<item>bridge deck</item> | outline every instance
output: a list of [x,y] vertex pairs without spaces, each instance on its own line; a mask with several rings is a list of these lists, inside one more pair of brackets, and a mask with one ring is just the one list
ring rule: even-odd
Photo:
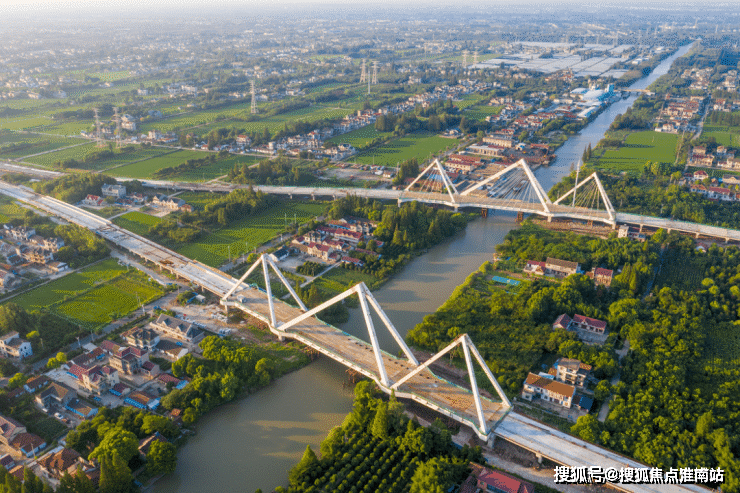
[[[377,366],[372,345],[325,323],[314,317],[310,317],[302,322],[293,326],[284,334],[331,355],[335,359],[346,364],[366,376],[380,382],[380,375]],[[417,401],[428,404],[436,409],[474,426],[478,426],[477,412],[472,394],[467,390],[438,377],[427,368],[399,387],[397,395],[408,394]],[[269,322],[269,307],[266,293],[250,287],[236,292],[236,299],[243,297],[245,301],[235,304],[240,308],[266,322]],[[415,366],[407,361],[384,352],[382,356],[384,365],[391,384],[414,370]],[[481,402],[484,415],[489,426],[497,423],[505,416],[507,409],[502,403],[483,398]],[[287,322],[301,315],[302,311],[283,302],[275,301],[274,305],[277,319]]]

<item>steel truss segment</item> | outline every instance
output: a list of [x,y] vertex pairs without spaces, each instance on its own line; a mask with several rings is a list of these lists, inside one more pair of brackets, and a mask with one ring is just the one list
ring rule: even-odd
[[524,159],[519,159],[515,164],[511,165],[480,182],[472,185],[462,192],[460,195],[464,196],[468,195],[473,191],[495,180],[508,173],[517,169],[521,169],[532,187],[539,201],[543,208],[544,212],[550,213],[549,205],[553,205],[543,188],[534,175]]
[[382,309],[380,305],[364,284],[362,289],[367,300],[374,309],[406,356],[410,362],[417,366],[420,364],[413,354],[388,317]]

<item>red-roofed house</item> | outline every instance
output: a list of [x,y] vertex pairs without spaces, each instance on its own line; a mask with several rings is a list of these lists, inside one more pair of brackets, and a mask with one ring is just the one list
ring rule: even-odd
[[523,270],[524,272],[537,275],[544,275],[546,268],[546,262],[534,261],[529,260]]
[[573,318],[571,324],[571,329],[577,329],[586,330],[598,334],[604,334],[607,324],[607,322],[577,314]]
[[94,206],[102,206],[104,202],[103,198],[100,197],[95,195],[87,195],[87,197],[81,201],[83,205]]
[[568,330],[572,320],[567,314],[561,314],[556,320],[553,324],[552,326],[553,330],[558,328]]
[[498,471],[493,470],[471,462],[471,476],[474,478],[477,488],[483,491],[487,491],[499,493],[534,493],[535,489],[533,485]]
[[602,285],[606,287],[610,287],[613,277],[613,271],[608,269],[600,268],[596,267],[591,270],[587,274],[589,278],[593,279],[596,286]]
[[709,177],[708,173],[702,170],[698,170],[694,172],[693,177],[694,180],[703,180],[709,178]]

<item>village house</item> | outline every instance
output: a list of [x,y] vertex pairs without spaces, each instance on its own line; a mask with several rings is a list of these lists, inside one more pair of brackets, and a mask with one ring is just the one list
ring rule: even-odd
[[0,288],[6,288],[10,286],[15,280],[15,276],[10,272],[4,269],[0,269]]
[[593,267],[586,275],[593,280],[596,286],[601,286],[610,287],[611,283],[613,279],[613,270],[606,269],[597,267]]
[[551,375],[546,376],[529,373],[524,383],[524,387],[522,393],[522,398],[531,401],[536,398],[540,398],[544,401],[555,403],[567,408],[570,408],[576,393],[576,388],[572,385],[556,381]]
[[163,332],[167,336],[172,337],[178,340],[185,341],[192,343],[196,343],[203,339],[205,335],[203,331],[197,328],[192,324],[161,314],[156,321],[149,325],[152,329]]
[[86,196],[86,198],[82,200],[82,204],[84,205],[97,207],[101,207],[104,203],[104,199],[99,196],[90,194]]
[[546,263],[539,261],[533,261],[529,260],[523,270],[525,273],[537,275],[544,275],[546,270]]
[[130,405],[137,408],[142,409],[147,409],[152,410],[156,409],[159,405],[160,400],[157,398],[143,391],[132,391],[124,400],[124,404]]
[[566,277],[579,271],[579,264],[576,262],[572,262],[548,257],[546,261],[545,272],[546,275],[550,275],[558,277]]
[[48,377],[44,375],[39,375],[41,376],[36,376],[28,379],[24,385],[25,390],[29,393],[35,393],[49,383],[51,382]]
[[21,433],[25,433],[27,431],[25,426],[12,418],[0,415],[0,442],[6,445],[10,445],[17,435]]
[[696,181],[702,181],[709,178],[709,177],[708,173],[702,170],[698,170],[693,173],[693,179]]
[[49,387],[44,390],[35,397],[36,403],[48,409],[54,406],[65,407],[72,399],[77,397],[76,391],[58,382],[52,382]]
[[554,367],[556,372],[555,377],[557,381],[581,387],[584,386],[592,368],[591,366],[583,363],[576,359],[560,358],[555,362]]
[[131,346],[146,350],[148,351],[154,348],[159,343],[160,338],[157,332],[149,328],[133,328],[123,334],[124,340]]
[[101,191],[103,196],[106,197],[122,198],[126,196],[126,188],[124,185],[112,184],[103,184]]
[[148,351],[133,347],[124,347],[116,353],[110,355],[109,360],[110,365],[120,373],[128,375],[138,373],[142,363],[147,359]]
[[6,357],[20,359],[26,358],[33,355],[32,347],[30,342],[20,338],[18,332],[12,332],[7,334],[6,334],[0,338],[0,354]]
[[154,206],[173,211],[183,211],[192,212],[192,206],[188,204],[183,200],[176,197],[168,197],[161,194],[156,194],[152,199],[152,205]]
[[49,478],[60,479],[66,473],[74,475],[79,464],[84,460],[78,452],[73,449],[64,448],[59,449],[48,453],[38,460],[38,464]]
[[46,447],[46,442],[40,437],[32,433],[23,432],[25,433],[19,433],[13,440],[10,445],[15,449],[21,453],[27,458],[33,457]]
[[499,493],[535,493],[535,488],[533,484],[520,480],[499,471],[495,471],[489,468],[471,462],[469,465],[471,469],[471,474],[463,483],[460,488],[459,493],[477,493],[477,491]]

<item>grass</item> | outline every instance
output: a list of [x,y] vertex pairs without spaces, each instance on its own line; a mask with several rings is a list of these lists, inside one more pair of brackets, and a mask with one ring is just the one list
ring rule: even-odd
[[598,169],[621,171],[636,174],[640,173],[647,161],[662,162],[673,164],[676,158],[677,135],[648,131],[629,133],[620,149],[607,148],[600,157],[595,158],[595,163],[589,165]]
[[210,266],[220,266],[229,259],[229,246],[232,259],[247,252],[247,244],[250,251],[256,247],[270,240],[281,232],[285,231],[285,221],[292,222],[295,217],[299,223],[303,223],[320,214],[325,210],[325,204],[321,202],[283,202],[266,211],[256,215],[232,223],[223,228],[212,231],[193,243],[180,246],[176,250],[187,257],[198,260]]
[[226,158],[218,159],[215,163],[200,167],[194,170],[179,172],[166,179],[193,182],[199,182],[211,180],[227,174],[236,164],[240,167],[244,164],[251,165],[266,157],[262,156],[239,155],[232,155]]
[[162,221],[160,218],[136,211],[133,211],[113,219],[113,222],[117,225],[122,227],[134,233],[141,235],[145,235],[151,227],[157,225]]
[[377,138],[387,139],[393,134],[390,132],[380,132],[375,129],[373,125],[369,125],[332,138],[327,141],[339,144],[345,143],[350,144],[357,149],[363,149],[373,140]]
[[372,275],[363,273],[360,271],[345,269],[341,267],[337,267],[328,272],[314,282],[321,291],[332,296],[338,294],[359,283],[363,282],[370,288],[379,283],[379,279]]
[[740,127],[734,126],[726,126],[705,124],[702,133],[702,137],[715,137],[717,144],[729,147],[740,147]]
[[429,158],[430,154],[435,155],[449,146],[455,145],[458,140],[448,138],[440,137],[434,134],[426,132],[418,132],[401,137],[386,144],[372,149],[357,155],[353,161],[365,164],[371,164],[389,166],[395,166],[398,162],[402,162],[414,158],[418,158],[420,164]]

